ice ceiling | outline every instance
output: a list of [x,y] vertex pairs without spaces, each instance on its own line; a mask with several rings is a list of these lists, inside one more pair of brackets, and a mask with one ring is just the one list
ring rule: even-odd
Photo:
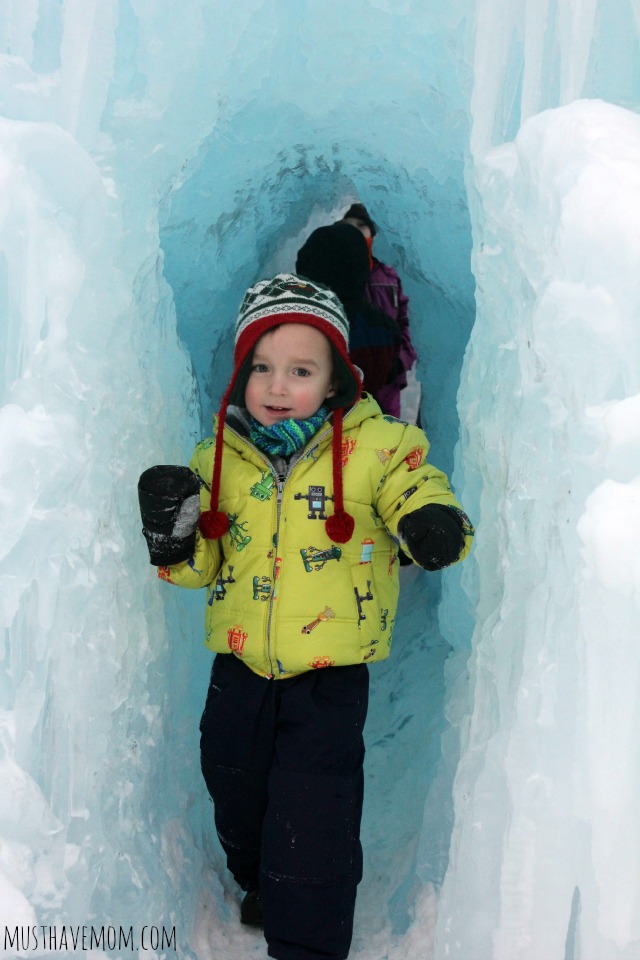
[[140,535],[134,489],[141,469],[153,463],[183,461],[206,426],[230,372],[230,325],[247,284],[290,266],[306,233],[360,197],[381,226],[378,255],[398,267],[409,295],[432,459],[448,471],[479,529],[475,559],[440,579],[408,571],[394,657],[373,676],[364,836],[367,866],[357,912],[353,957],[417,960],[636,960],[640,957],[638,625],[639,322],[640,0],[455,0],[438,6],[413,0],[198,0],[6,0],[0,11],[0,347],[0,929],[44,925],[176,926],[180,957],[223,960],[264,955],[262,943],[237,927],[235,892],[224,873],[198,768],[197,729],[210,661],[201,647],[201,598],[177,596],[155,582]]

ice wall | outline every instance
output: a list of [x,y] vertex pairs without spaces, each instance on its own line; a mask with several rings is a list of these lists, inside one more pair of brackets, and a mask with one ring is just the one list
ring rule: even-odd
[[[136,531],[134,489],[139,462],[185,456],[184,435],[194,423],[193,388],[187,356],[176,339],[169,292],[158,269],[158,250],[141,229],[135,243],[127,238],[121,206],[123,191],[70,134],[56,124],[4,118],[0,123],[3,195],[0,219],[2,390],[0,417],[2,536],[0,577],[1,643],[0,766],[0,917],[5,948],[4,926],[112,921],[128,925],[146,915],[178,924],[184,911],[177,899],[181,840],[189,832],[183,812],[191,776],[179,753],[182,698],[190,683],[168,638],[164,618]],[[158,414],[167,405],[182,411],[179,424],[167,420],[162,431],[151,427],[153,409]],[[179,741],[163,758],[163,745]]]
[[515,141],[487,154],[477,173],[483,199],[483,242],[473,255],[479,288],[477,320],[466,357],[459,399],[471,500],[475,487],[480,531],[476,549],[478,612],[470,664],[475,699],[455,786],[456,815],[450,863],[439,906],[438,956],[512,958],[564,957],[609,960],[639,956],[640,930],[638,924],[637,691],[640,663],[637,650],[638,425],[636,416],[640,371],[637,330],[639,302],[640,117],[600,101],[575,101],[572,105],[538,115],[524,124]]
[[[109,129],[123,104],[114,97],[136,38],[126,27],[125,4],[5,4],[2,11],[1,148],[2,201],[0,223],[2,377],[0,425],[2,530],[0,572],[1,646],[0,950],[8,947],[4,927],[20,927],[32,956],[31,926],[68,924],[143,928],[142,924],[175,925],[184,957],[200,881],[200,859],[191,834],[189,810],[200,787],[192,759],[197,743],[193,719],[199,648],[189,658],[183,653],[194,637],[185,612],[170,627],[139,537],[135,489],[141,463],[184,460],[197,429],[194,385],[188,355],[176,337],[172,295],[163,277],[157,227],[157,197],[179,162],[170,150],[185,149],[185,138],[163,147],[155,111],[172,114],[159,93],[129,106],[138,115],[118,149]],[[144,72],[145,91],[153,88],[153,72]],[[172,31],[170,10],[164,28]],[[153,33],[151,13],[144,24]]]
[[[462,374],[456,484],[479,526],[475,560],[445,576],[446,598],[438,616],[440,581],[415,571],[406,578],[395,656],[374,676],[364,832],[367,871],[358,905],[354,956],[400,958],[637,960],[634,806],[639,792],[626,758],[634,749],[634,653],[629,624],[637,620],[633,559],[636,362],[637,280],[636,118],[627,113],[639,103],[638,0],[454,1],[438,7],[415,0],[303,0],[299,3],[142,0],[6,0],[0,11],[0,336],[3,364],[0,380],[0,925],[57,924],[175,925],[181,957],[222,960],[264,954],[261,943],[236,927],[235,890],[223,873],[197,765],[197,727],[210,663],[200,646],[200,598],[175,595],[155,582],[138,529],[135,484],[143,465],[185,459],[219,397],[230,366],[229,326],[245,286],[265,272],[291,266],[304,234],[360,196],[382,227],[377,249],[400,270],[409,292],[424,391],[423,415],[438,463],[449,470],[458,434],[456,395]],[[578,103],[559,113],[538,113],[586,97],[604,97],[621,107]],[[479,318],[462,368],[474,316],[472,263]]]
[[[446,712],[460,733],[461,753],[454,786],[455,818],[449,864],[438,905],[434,955],[439,958],[614,960],[639,957],[637,795],[637,564],[637,431],[639,285],[640,144],[637,6],[619,3],[608,9],[588,4],[545,11],[495,3],[484,5],[478,15],[487,27],[503,15],[503,43],[492,43],[485,28],[477,36],[469,181],[474,241],[477,317],[465,359],[458,401],[462,428],[456,479],[479,527],[474,559],[450,580],[440,615],[458,652],[447,663],[451,695]],[[464,648],[469,619],[456,592],[457,578],[476,606],[471,658]],[[582,93],[605,92],[634,112],[596,100],[574,99]],[[524,53],[522,72],[514,71],[512,37],[517,31]],[[568,104],[536,115],[536,108]],[[515,142],[501,143],[514,129]]]

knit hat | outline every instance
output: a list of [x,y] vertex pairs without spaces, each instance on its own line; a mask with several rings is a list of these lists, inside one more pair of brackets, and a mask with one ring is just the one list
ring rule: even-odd
[[369,228],[371,232],[372,237],[375,237],[377,233],[377,226],[370,216],[364,204],[360,203],[354,203],[351,206],[342,217],[343,220],[348,218],[353,219],[358,219],[364,221]]
[[367,243],[363,235],[356,226],[341,221],[330,225],[320,227],[313,231],[298,252],[296,262],[296,272],[316,283],[321,283],[329,287],[339,298],[350,321],[363,302],[370,273],[369,257]]
[[344,511],[342,480],[342,421],[345,408],[356,402],[360,397],[362,386],[358,372],[349,359],[348,348],[349,326],[344,310],[337,296],[324,286],[290,274],[280,274],[270,279],[262,280],[248,290],[241,305],[236,325],[234,369],[221,403],[218,419],[211,493],[210,510],[200,514],[200,532],[208,539],[218,539],[229,529],[228,515],[218,509],[225,419],[229,403],[243,405],[255,345],[264,333],[286,323],[309,325],[323,333],[330,342],[337,385],[335,395],[325,400],[325,405],[333,408],[332,465],[334,493],[334,513],[325,522],[326,531],[332,541],[343,543],[350,539],[354,528],[354,519]]

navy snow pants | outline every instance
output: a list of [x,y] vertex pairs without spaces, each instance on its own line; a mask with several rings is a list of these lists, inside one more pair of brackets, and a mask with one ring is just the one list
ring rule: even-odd
[[363,793],[364,726],[368,703],[369,676],[366,664],[322,669],[284,680],[268,680],[253,673],[233,655],[216,655],[201,725],[201,769],[215,807],[215,824],[230,870],[243,890],[260,889],[265,910],[265,933],[269,956],[283,960],[346,960],[351,942],[357,885],[362,877],[362,852],[359,838]]

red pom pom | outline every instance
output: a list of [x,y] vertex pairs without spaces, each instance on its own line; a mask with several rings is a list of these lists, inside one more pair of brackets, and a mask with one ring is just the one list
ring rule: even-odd
[[226,533],[229,529],[229,522],[227,514],[220,511],[214,512],[210,510],[201,514],[199,522],[199,527],[200,531],[205,538],[213,540],[218,539]]
[[339,510],[325,521],[325,527],[327,534],[332,541],[338,543],[345,543],[349,541],[353,535],[355,523],[353,517],[343,510]]

